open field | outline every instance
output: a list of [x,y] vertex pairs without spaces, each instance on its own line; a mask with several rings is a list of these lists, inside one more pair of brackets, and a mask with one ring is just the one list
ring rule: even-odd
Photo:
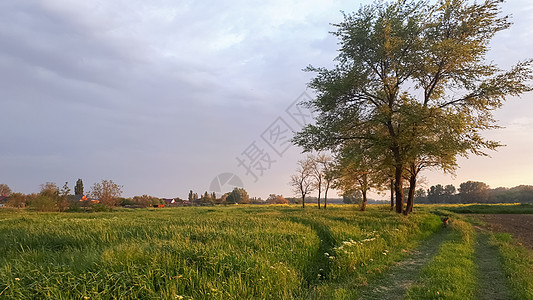
[[[514,253],[530,253],[515,244],[511,238],[477,232],[470,223],[453,216],[452,226],[443,230],[439,216],[430,212],[450,207],[425,206],[408,217],[389,212],[387,206],[371,206],[367,212],[358,212],[356,206],[331,206],[320,211],[313,207],[274,206],[194,207],[162,209],[125,210],[97,213],[46,213],[0,210],[0,298],[11,299],[297,299],[467,299],[475,299],[483,293],[485,279],[479,273],[483,265],[505,271],[501,289],[509,295],[529,296],[532,260],[513,261]],[[492,245],[494,252],[479,253],[478,241]],[[522,276],[507,284],[504,278],[519,269]],[[479,257],[489,257],[487,261],[480,261]]]

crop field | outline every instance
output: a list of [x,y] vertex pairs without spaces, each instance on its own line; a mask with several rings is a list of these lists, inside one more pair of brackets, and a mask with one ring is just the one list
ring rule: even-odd
[[[0,299],[360,299],[475,299],[483,290],[483,278],[478,261],[476,237],[484,235],[476,232],[472,224],[455,215],[451,226],[443,229],[440,216],[431,209],[419,209],[409,217],[390,212],[386,206],[371,206],[367,212],[359,212],[356,206],[343,205],[320,210],[315,207],[271,206],[194,207],[128,210],[94,213],[46,213],[0,210]],[[527,249],[517,248],[510,237],[488,235],[484,241],[504,263],[499,270],[504,278],[520,271],[520,278],[506,285],[505,292],[520,299],[531,299],[531,285],[526,280],[531,277],[532,258]],[[529,256],[528,260],[516,261],[516,254]]]

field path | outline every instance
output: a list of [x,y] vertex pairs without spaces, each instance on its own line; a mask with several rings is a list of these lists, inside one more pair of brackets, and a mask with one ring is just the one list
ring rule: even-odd
[[478,235],[475,251],[475,262],[478,268],[478,272],[479,276],[478,280],[479,284],[479,290],[478,299],[499,300],[512,299],[506,277],[503,271],[499,253],[497,247],[489,242],[489,235],[481,230],[477,229],[477,237]]
[[308,287],[320,281],[319,277],[316,275],[320,274],[322,280],[329,277],[331,260],[323,253],[333,253],[332,250],[336,243],[334,238],[328,227],[318,222],[314,222],[306,219],[292,217],[290,220],[310,227],[316,233],[320,240],[319,246],[313,257],[310,260],[308,265],[304,271],[304,276],[307,286]]
[[370,283],[361,293],[360,299],[375,299],[384,300],[403,299],[406,291],[418,278],[422,267],[428,263],[437,253],[441,244],[446,240],[450,229],[443,229],[422,243],[418,248],[414,250],[410,257],[389,268],[383,277]]

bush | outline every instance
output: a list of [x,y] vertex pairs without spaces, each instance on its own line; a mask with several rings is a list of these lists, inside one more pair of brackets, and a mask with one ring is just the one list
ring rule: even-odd
[[45,212],[45,211],[49,212],[54,211],[58,211],[58,208],[56,200],[52,197],[44,195],[40,195],[32,201],[30,206],[34,209],[38,211]]

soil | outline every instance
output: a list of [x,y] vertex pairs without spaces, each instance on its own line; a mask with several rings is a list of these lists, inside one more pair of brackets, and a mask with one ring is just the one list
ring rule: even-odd
[[512,234],[513,237],[526,247],[533,250],[533,214],[488,214],[484,215],[475,215],[486,224],[484,227],[492,231],[499,232],[504,232]]

